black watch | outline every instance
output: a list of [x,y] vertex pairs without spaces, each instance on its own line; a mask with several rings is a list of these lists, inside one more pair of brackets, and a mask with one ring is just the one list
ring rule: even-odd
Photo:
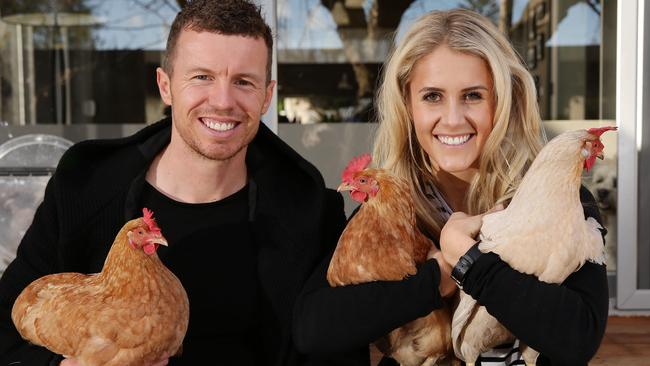
[[483,253],[479,249],[480,240],[478,241],[462,256],[460,258],[458,262],[454,267],[451,273],[451,277],[456,283],[458,287],[462,289],[465,278],[467,273],[471,267],[475,262]]

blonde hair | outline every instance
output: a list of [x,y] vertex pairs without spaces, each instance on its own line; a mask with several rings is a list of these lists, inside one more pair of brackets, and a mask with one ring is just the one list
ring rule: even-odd
[[544,135],[538,110],[534,83],[530,74],[509,42],[488,19],[472,11],[456,9],[448,11],[435,11],[422,16],[411,28],[391,54],[385,66],[377,101],[377,110],[380,123],[374,145],[374,160],[377,165],[407,180],[414,192],[418,224],[428,234],[438,236],[444,220],[423,191],[428,181],[435,183],[435,176],[428,156],[418,143],[408,109],[408,87],[414,65],[440,45],[445,45],[453,50],[478,56],[486,62],[492,74],[495,102],[493,128],[480,155],[478,172],[471,182],[466,199],[468,213],[475,214],[484,212],[496,204],[511,199],[526,170],[543,145]]

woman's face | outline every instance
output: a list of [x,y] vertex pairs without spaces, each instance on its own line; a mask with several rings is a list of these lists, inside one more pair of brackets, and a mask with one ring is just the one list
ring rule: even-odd
[[434,169],[444,171],[459,177],[471,177],[478,167],[478,159],[493,126],[494,106],[494,97],[491,73],[486,62],[477,56],[452,50],[445,45],[441,45],[424,57],[417,61],[412,72],[409,88],[409,107],[413,120],[418,141],[434,165]]

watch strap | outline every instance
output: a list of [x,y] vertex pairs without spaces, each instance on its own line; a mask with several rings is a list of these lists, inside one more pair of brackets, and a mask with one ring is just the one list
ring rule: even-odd
[[483,254],[479,248],[480,241],[478,241],[462,256],[460,257],[458,262],[452,270],[451,275],[452,279],[456,282],[457,286],[462,289],[466,276],[469,270],[479,257]]

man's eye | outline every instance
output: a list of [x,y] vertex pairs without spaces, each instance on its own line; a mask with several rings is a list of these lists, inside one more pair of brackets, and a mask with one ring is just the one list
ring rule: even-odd
[[242,79],[236,81],[236,84],[239,85],[245,86],[252,85],[252,83],[250,81]]
[[194,79],[201,80],[207,80],[209,79],[208,75],[196,75],[195,77],[194,75]]

